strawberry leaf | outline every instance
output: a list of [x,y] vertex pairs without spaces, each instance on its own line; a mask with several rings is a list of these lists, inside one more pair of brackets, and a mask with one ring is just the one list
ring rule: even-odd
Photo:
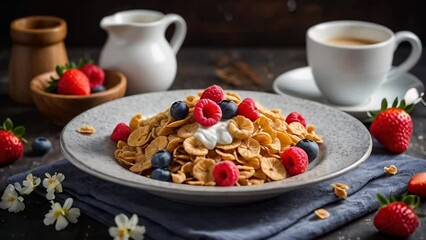
[[405,109],[406,105],[405,99],[403,99],[400,104],[399,106],[400,107],[398,108]]
[[392,108],[396,108],[398,105],[398,97],[396,97],[393,102],[392,107]]
[[407,106],[406,105],[405,110],[408,114],[409,113],[414,109],[415,105],[413,104],[411,104]]
[[7,118],[3,123],[3,129],[6,130],[12,130],[13,128],[13,123],[11,119],[9,118]]
[[383,111],[387,109],[388,104],[386,98],[384,98],[381,103],[381,111]]
[[22,138],[22,137],[25,133],[25,127],[21,126],[16,127],[13,131],[13,132],[17,137]]
[[380,205],[380,207],[382,207],[388,205],[390,203],[388,199],[379,193],[377,193],[377,198]]

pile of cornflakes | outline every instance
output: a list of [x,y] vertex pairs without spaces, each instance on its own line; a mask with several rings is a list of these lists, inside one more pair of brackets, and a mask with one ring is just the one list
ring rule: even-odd
[[[322,137],[315,133],[315,127],[311,125],[304,126],[298,122],[287,123],[286,118],[279,109],[269,109],[256,102],[256,107],[259,111],[260,117],[253,121],[241,115],[234,116],[229,122],[228,129],[233,138],[232,143],[228,144],[217,144],[211,151],[199,140],[193,135],[200,126],[194,119],[193,115],[194,107],[199,100],[202,92],[197,95],[190,95],[183,100],[189,108],[189,113],[187,117],[181,120],[174,120],[170,113],[169,108],[151,117],[143,118],[142,114],[136,114],[131,120],[129,124],[132,131],[127,141],[118,141],[114,155],[118,162],[132,172],[149,177],[153,170],[151,160],[152,156],[159,150],[166,150],[173,154],[173,160],[168,168],[171,173],[171,180],[176,183],[205,186],[216,186],[212,172],[215,164],[221,161],[228,160],[233,162],[238,167],[239,175],[236,186],[257,185],[286,178],[288,174],[280,159],[280,153],[291,146],[295,146],[301,139],[309,139],[318,143],[323,143]],[[229,100],[238,105],[242,100],[239,95],[233,92],[227,92],[224,96],[224,100]]]

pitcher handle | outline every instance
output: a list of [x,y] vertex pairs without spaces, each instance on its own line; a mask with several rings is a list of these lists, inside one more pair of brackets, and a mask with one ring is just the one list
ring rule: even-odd
[[168,29],[167,28],[170,24],[175,23],[175,27],[176,27],[172,37],[171,38],[170,43],[171,47],[175,54],[178,52],[185,38],[187,30],[187,28],[185,20],[180,16],[176,14],[168,14],[166,15],[165,15],[163,20],[165,21],[165,29]]

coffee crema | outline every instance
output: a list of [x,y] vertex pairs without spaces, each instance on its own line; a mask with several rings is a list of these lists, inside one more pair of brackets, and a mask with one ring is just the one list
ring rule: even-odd
[[335,38],[330,38],[324,41],[326,42],[326,43],[334,45],[355,46],[359,46],[370,45],[378,43],[378,41],[370,40],[371,39],[352,38],[337,37]]

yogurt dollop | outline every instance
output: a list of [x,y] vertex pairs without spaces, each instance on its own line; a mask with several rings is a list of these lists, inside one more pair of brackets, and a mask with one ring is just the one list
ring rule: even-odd
[[227,121],[220,121],[214,125],[209,127],[204,127],[200,125],[194,134],[195,137],[203,143],[203,144],[207,149],[211,150],[215,148],[216,144],[231,144],[233,140],[232,136],[231,135],[228,130],[228,126],[230,122],[230,120],[225,120]]

